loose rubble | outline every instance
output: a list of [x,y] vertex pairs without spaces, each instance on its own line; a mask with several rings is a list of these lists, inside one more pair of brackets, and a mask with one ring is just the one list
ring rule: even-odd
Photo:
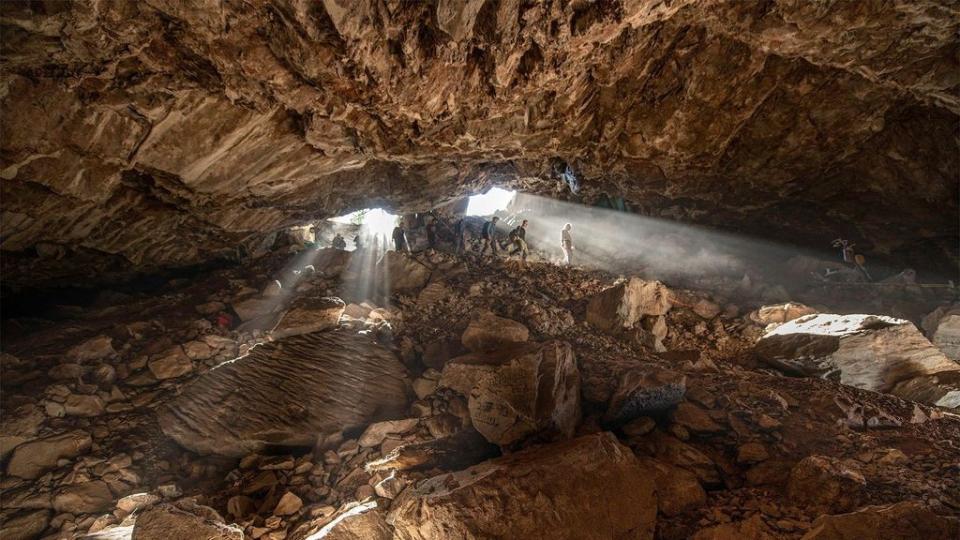
[[[4,392],[0,439],[4,457],[0,534],[5,538],[252,538],[256,539],[363,538],[536,537],[545,529],[558,538],[869,538],[891,530],[905,538],[955,538],[960,506],[960,418],[928,390],[946,387],[953,363],[906,321],[845,315],[849,329],[832,336],[813,330],[826,315],[797,304],[772,305],[719,296],[638,277],[627,278],[534,262],[525,267],[430,251],[380,261],[416,274],[400,287],[386,287],[375,277],[363,296],[353,292],[349,260],[321,249],[311,270],[294,282],[284,279],[281,257],[249,270],[220,270],[201,283],[173,286],[167,295],[118,301],[69,323],[79,330],[64,332],[59,321],[11,340],[0,365]],[[256,299],[230,328],[215,323],[221,309]]]

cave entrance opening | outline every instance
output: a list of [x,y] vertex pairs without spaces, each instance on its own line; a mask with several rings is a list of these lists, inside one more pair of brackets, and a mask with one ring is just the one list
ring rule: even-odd
[[507,210],[511,203],[517,195],[517,192],[496,187],[493,187],[486,192],[469,197],[466,213],[467,216],[487,216],[492,215],[499,211]]
[[355,211],[345,215],[327,219],[330,224],[328,238],[318,237],[324,232],[318,229],[314,241],[322,245],[325,240],[331,246],[337,234],[343,237],[346,247],[342,248],[351,251],[357,248],[357,240],[363,245],[387,246],[386,242],[391,238],[392,232],[401,217],[380,208],[369,208]]

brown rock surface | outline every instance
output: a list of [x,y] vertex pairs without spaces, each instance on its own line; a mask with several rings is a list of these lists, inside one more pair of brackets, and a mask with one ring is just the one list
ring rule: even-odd
[[[406,492],[394,502],[389,519],[396,529],[396,538],[407,540],[427,540],[451,538],[536,538],[549,531],[552,538],[567,539],[653,538],[657,503],[652,480],[629,450],[608,433],[600,433],[563,442],[533,448],[505,457],[485,462],[460,472],[433,478]],[[603,504],[582,505],[586,500],[603,501]]]
[[131,540],[170,540],[175,538],[185,540],[243,540],[244,536],[241,529],[224,524],[222,518],[212,509],[197,505],[188,506],[184,505],[162,504],[148,509],[138,516],[132,531]]
[[363,336],[341,332],[325,332],[291,337],[254,348],[248,355],[221,365],[195,380],[183,393],[159,412],[160,424],[165,433],[184,446],[198,452],[240,456],[268,445],[312,445],[318,432],[333,431],[363,425],[378,416],[401,416],[407,404],[408,392],[404,368],[392,353]]
[[587,307],[586,320],[598,329],[609,332],[613,332],[632,328],[638,325],[644,316],[658,316],[667,313],[671,307],[669,290],[659,281],[645,281],[638,278],[631,279],[608,288],[593,297]]
[[[960,407],[960,385],[956,384],[960,370],[960,365],[950,360],[928,340],[908,321],[885,316],[818,314],[800,318],[781,325],[766,334],[757,344],[756,352],[764,362],[789,372],[809,376],[836,377],[841,383],[869,390],[893,393],[903,398],[948,407]],[[930,377],[939,374],[943,377]]]
[[529,337],[529,330],[521,323],[487,312],[481,314],[471,320],[461,337],[461,342],[468,350],[476,352],[491,351],[506,346],[527,341]]
[[505,446],[534,434],[571,437],[580,417],[580,378],[572,347],[564,342],[554,341],[543,344],[525,344],[489,353],[475,354],[454,359],[445,366],[440,384],[458,391],[468,397],[468,409],[473,426],[491,442]]
[[810,530],[803,536],[803,540],[836,540],[882,538],[912,538],[928,540],[952,540],[960,537],[960,521],[938,515],[918,501],[907,501],[885,506],[869,506],[847,514],[820,516],[813,524]]
[[73,457],[89,451],[92,441],[89,433],[78,430],[66,434],[50,436],[23,444],[15,448],[7,465],[7,474],[30,479],[38,477],[46,470],[55,466],[59,459]]
[[791,471],[787,487],[789,496],[794,504],[809,506],[822,512],[841,512],[851,510],[857,506],[861,498],[866,482],[862,474],[851,469],[838,460],[824,456],[810,456],[800,461]]
[[344,302],[338,298],[332,297],[299,299],[282,317],[277,325],[271,332],[271,336],[275,339],[301,334],[322,331],[336,326],[345,308]]
[[[956,119],[960,108],[955,69],[956,17],[951,7],[937,0],[814,3],[779,0],[771,3],[682,1],[667,3],[409,2],[387,9],[378,2],[323,1],[288,4],[255,3],[185,5],[179,2],[3,3],[9,38],[4,46],[2,164],[4,245],[9,280],[33,280],[82,275],[104,278],[103,269],[183,265],[230,255],[238,243],[253,245],[267,232],[314,217],[337,215],[367,202],[370,193],[403,209],[450,196],[497,178],[549,192],[558,184],[556,170],[572,164],[589,199],[610,190],[638,202],[641,212],[670,215],[671,207],[700,222],[740,225],[772,237],[802,223],[798,241],[820,241],[837,229],[856,228],[881,251],[944,249],[956,258]],[[70,257],[38,257],[27,251],[41,244],[64,248]]]

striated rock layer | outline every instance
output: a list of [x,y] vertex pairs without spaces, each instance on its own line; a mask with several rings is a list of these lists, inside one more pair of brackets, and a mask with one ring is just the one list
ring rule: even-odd
[[393,354],[364,336],[343,332],[327,332],[296,336],[254,348],[248,355],[223,364],[200,377],[158,412],[161,427],[166,434],[188,449],[201,453],[240,456],[274,445],[311,446],[318,434],[361,426],[379,417],[400,417],[408,402],[408,387],[403,366]]
[[5,280],[21,283],[195,263],[233,255],[238,244],[249,246],[281,227],[376,204],[416,210],[492,183],[508,183],[555,196],[594,200],[605,192],[626,197],[637,211],[821,245],[839,232],[879,255],[930,260],[943,251],[951,255],[940,267],[956,273],[959,71],[956,64],[958,17],[956,6],[944,0],[814,3],[792,0],[733,2],[686,0],[658,3],[618,0],[591,2],[487,0],[388,3],[344,0],[216,3],[151,0],[143,2],[4,2],[0,7],[2,44],[0,169]]

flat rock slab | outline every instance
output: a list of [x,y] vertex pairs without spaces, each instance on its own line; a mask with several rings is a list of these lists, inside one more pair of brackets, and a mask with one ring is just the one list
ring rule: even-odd
[[427,540],[480,538],[519,539],[541,538],[581,540],[621,538],[640,539],[652,538],[656,522],[657,504],[652,475],[638,461],[630,449],[622,445],[609,433],[599,433],[567,441],[528,449],[508,456],[487,461],[459,472],[437,476],[403,492],[395,501],[388,519],[395,527],[395,538],[405,540]]
[[844,540],[856,538],[915,538],[927,540],[954,540],[960,537],[960,521],[939,515],[917,501],[906,501],[886,506],[869,506],[847,514],[827,515],[818,517],[802,540]]
[[37,478],[47,470],[55,467],[58,461],[63,458],[71,458],[87,452],[91,449],[92,441],[90,434],[81,430],[77,430],[63,434],[51,436],[26,443],[15,448],[7,465],[7,474],[29,479]]
[[[766,334],[757,344],[756,351],[759,358],[768,364],[793,374],[835,379],[844,384],[863,389],[894,394],[904,398],[942,406],[955,406],[960,403],[960,389],[945,382],[951,379],[949,373],[960,371],[960,365],[950,360],[928,340],[909,321],[883,316],[857,314],[853,315],[818,314],[806,316],[784,323]],[[928,377],[937,373],[939,377]]]
[[271,332],[271,338],[276,339],[309,333],[318,332],[336,327],[345,308],[345,303],[340,299],[335,297],[299,298],[290,309],[284,313],[277,325]]
[[318,433],[360,427],[375,420],[402,417],[407,406],[409,393],[405,369],[393,353],[364,336],[343,331],[337,331],[296,336],[253,348],[249,354],[221,365],[203,375],[184,389],[183,393],[159,410],[159,422],[164,432],[183,446],[198,453],[243,456],[271,445],[308,446],[313,444]]

